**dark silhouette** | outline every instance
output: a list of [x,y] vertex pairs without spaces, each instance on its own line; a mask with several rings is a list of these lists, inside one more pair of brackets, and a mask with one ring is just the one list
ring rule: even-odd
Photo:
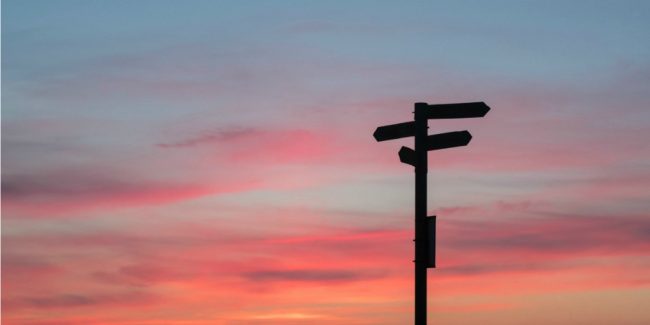
[[431,105],[424,103],[414,103],[414,121],[378,127],[372,136],[378,141],[383,141],[414,136],[414,142],[415,150],[403,146],[399,152],[400,161],[415,167],[415,308],[415,325],[427,325],[427,268],[435,268],[435,238],[436,216],[427,217],[427,182],[428,164],[427,151],[468,145],[472,137],[468,131],[460,131],[431,135],[427,135],[428,119],[471,118],[485,116],[490,109],[484,102]]

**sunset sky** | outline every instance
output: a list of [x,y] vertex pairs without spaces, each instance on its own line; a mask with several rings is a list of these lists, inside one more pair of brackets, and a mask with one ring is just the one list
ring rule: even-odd
[[650,1],[143,1],[47,1],[3,0],[2,7],[2,323],[7,325],[302,324],[410,324],[413,317],[413,167],[399,163],[397,152],[402,145],[412,146],[412,139],[376,143],[371,134],[377,126],[411,120],[414,102],[443,103],[485,101],[492,109],[486,118],[430,121],[430,134],[468,129],[474,137],[468,146],[429,153],[429,213],[438,215],[438,268],[428,270],[430,324],[650,324]]

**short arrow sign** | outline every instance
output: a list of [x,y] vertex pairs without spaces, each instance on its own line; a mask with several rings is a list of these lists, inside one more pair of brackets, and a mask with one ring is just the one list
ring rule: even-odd
[[441,119],[464,118],[473,118],[485,116],[490,109],[484,102],[472,102],[468,103],[442,104],[428,105],[429,110],[425,113],[428,119]]
[[404,163],[411,165],[415,167],[416,163],[416,155],[415,151],[407,147],[402,146],[398,153],[401,162]]
[[377,128],[373,135],[377,142],[396,139],[411,136],[415,136],[415,121],[383,126]]
[[467,145],[470,141],[472,137],[470,133],[466,131],[460,131],[444,133],[439,134],[431,135],[427,137],[427,150],[435,150],[463,146]]

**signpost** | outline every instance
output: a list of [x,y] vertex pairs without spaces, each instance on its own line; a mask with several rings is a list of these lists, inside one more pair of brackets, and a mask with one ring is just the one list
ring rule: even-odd
[[468,145],[472,137],[468,131],[461,131],[427,135],[428,119],[474,118],[485,116],[490,109],[484,102],[472,102],[470,103],[462,103],[430,105],[426,103],[414,103],[414,121],[378,127],[372,136],[378,141],[384,141],[414,136],[414,150],[403,146],[398,153],[401,162],[415,167],[415,287],[415,325],[423,325],[427,324],[427,268],[435,268],[435,246],[436,216],[427,217],[427,195],[428,151]]

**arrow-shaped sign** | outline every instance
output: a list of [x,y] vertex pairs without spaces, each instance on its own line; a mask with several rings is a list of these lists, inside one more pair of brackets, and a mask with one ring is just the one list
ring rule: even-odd
[[[432,135],[427,137],[427,150],[435,150],[463,146],[467,145],[471,140],[472,136],[468,131],[457,131],[455,132],[451,132]],[[412,149],[402,146],[398,153],[401,162],[407,164],[414,166],[416,165],[416,152]]]
[[435,150],[463,146],[467,145],[471,140],[472,136],[469,132],[465,130],[466,131],[458,131],[431,135],[427,137],[427,150]]
[[425,113],[428,119],[441,119],[464,118],[484,117],[491,108],[483,102],[471,102],[469,103],[439,104],[433,105],[428,105],[429,110]]
[[406,122],[397,124],[381,126],[377,128],[373,135],[377,142],[396,139],[415,135],[415,122]]
[[401,162],[404,163],[411,165],[415,167],[416,163],[416,155],[415,151],[407,147],[402,146],[398,153]]
[[[439,104],[433,105],[427,105],[426,115],[427,119],[442,119],[484,117],[491,108],[483,102],[471,102],[469,103]],[[382,126],[378,127],[373,134],[376,141],[383,141],[397,139],[405,137],[415,136],[415,121]],[[426,103],[419,103],[415,105],[426,105]],[[443,146],[435,149],[448,148]]]

